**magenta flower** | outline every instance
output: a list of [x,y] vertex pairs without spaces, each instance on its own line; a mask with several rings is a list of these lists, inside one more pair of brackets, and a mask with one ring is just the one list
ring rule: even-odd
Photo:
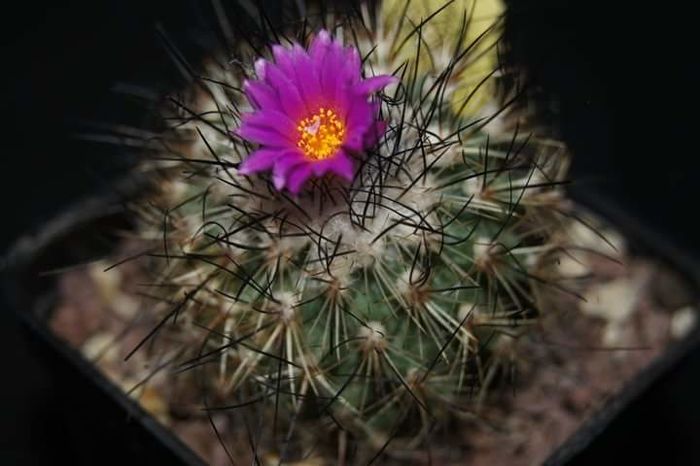
[[344,47],[333,40],[327,31],[321,30],[312,41],[308,51],[296,44],[290,49],[277,45],[273,46],[274,63],[260,58],[255,65],[258,80],[245,81],[244,89],[254,111],[245,115],[237,134],[248,141],[259,144],[259,148],[248,156],[239,167],[239,173],[250,174],[271,169],[274,186],[279,190],[286,188],[295,195],[309,178],[331,173],[351,181],[354,173],[352,154],[360,153],[374,145],[385,131],[386,123],[378,119],[379,103],[370,99],[370,95],[395,81],[395,77],[386,74],[363,80],[361,73],[361,60],[355,47]]

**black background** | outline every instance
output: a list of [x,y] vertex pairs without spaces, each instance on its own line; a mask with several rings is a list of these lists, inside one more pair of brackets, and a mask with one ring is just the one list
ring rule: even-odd
[[[509,15],[509,34],[516,59],[529,65],[532,87],[542,99],[554,99],[557,103],[547,118],[559,128],[575,155],[574,177],[578,189],[600,192],[676,246],[691,260],[700,258],[700,222],[696,221],[700,196],[697,124],[699,69],[692,13],[675,4],[656,3],[644,8],[638,3],[614,10],[602,3],[553,1],[514,1]],[[59,6],[50,1],[14,2],[13,11],[3,10],[1,36],[3,142],[0,190],[0,249],[5,250],[14,238],[37,227],[78,198],[102,188],[127,167],[130,159],[124,151],[82,141],[74,137],[90,121],[139,123],[131,101],[113,90],[118,83],[145,83],[157,90],[166,90],[176,72],[155,33],[158,20],[175,36],[191,33],[187,22],[197,18],[197,2],[171,1],[71,1]],[[78,441],[65,437],[65,424],[81,422],[60,410],[64,393],[57,389],[60,384],[29,351],[17,323],[3,303],[0,316],[0,464],[78,464]],[[628,410],[576,464],[700,464],[700,354],[696,351]],[[119,446],[105,444],[106,450]]]

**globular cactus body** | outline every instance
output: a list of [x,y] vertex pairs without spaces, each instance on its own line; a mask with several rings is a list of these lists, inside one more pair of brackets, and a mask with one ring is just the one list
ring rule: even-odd
[[[157,334],[167,328],[176,366],[197,373],[208,410],[254,409],[265,425],[259,431],[263,448],[286,455],[301,454],[310,446],[309,436],[346,431],[379,451],[391,440],[412,449],[440,422],[476,410],[474,400],[486,389],[523,328],[540,315],[532,292],[534,269],[557,222],[555,187],[565,168],[556,145],[541,144],[510,123],[495,98],[476,85],[465,95],[464,82],[480,83],[492,91],[498,74],[477,65],[472,77],[470,66],[486,55],[496,67],[492,33],[469,37],[469,10],[453,20],[462,32],[440,47],[452,52],[440,59],[424,56],[433,23],[391,25],[386,9],[379,9],[376,19],[363,4],[360,17],[337,24],[330,35],[358,50],[366,78],[387,73],[399,78],[370,101],[377,103],[377,119],[389,124],[376,142],[355,157],[352,182],[333,175],[314,176],[296,193],[276,189],[266,174],[240,174],[239,169],[254,148],[235,133],[245,112],[253,111],[242,90],[245,73],[234,67],[208,64],[207,74],[168,117],[177,141],[158,162],[143,166],[157,174],[161,191],[148,202],[133,206],[141,216],[141,235],[153,243],[151,266],[155,286],[170,306],[162,306],[162,324],[150,336],[158,346]],[[241,62],[253,62],[251,50],[239,50]]]

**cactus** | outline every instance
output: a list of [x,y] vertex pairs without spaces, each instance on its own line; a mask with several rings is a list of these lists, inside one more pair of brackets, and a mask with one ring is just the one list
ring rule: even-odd
[[[235,61],[214,54],[204,66],[204,75],[163,113],[169,127],[159,142],[157,156],[141,165],[157,189],[132,207],[139,220],[139,235],[149,243],[148,266],[155,305],[147,311],[159,314],[160,324],[133,350],[146,352],[162,367],[161,360],[199,389],[205,411],[227,413],[251,439],[249,455],[265,452],[287,462],[312,452],[362,463],[384,454],[403,455],[418,450],[435,431],[462,417],[475,414],[489,388],[517,359],[517,340],[541,315],[536,295],[541,283],[534,272],[543,254],[554,248],[548,241],[561,222],[559,185],[566,170],[560,146],[534,137],[509,109],[518,92],[497,99],[493,91],[509,72],[497,64],[498,25],[473,34],[469,8],[454,16],[455,9],[471,2],[456,2],[417,20],[394,21],[402,2],[389,2],[376,8],[363,3],[351,14],[329,18],[309,15],[304,25],[276,32],[274,55],[257,47],[235,45]],[[250,129],[264,108],[249,88],[264,78],[265,69],[293,52],[308,58],[306,49],[321,39],[358,60],[368,92],[359,98],[373,120],[363,131],[375,131],[350,151],[345,168],[316,170],[316,160],[284,170],[281,154],[266,161],[251,155],[277,143]],[[346,133],[334,133],[321,158],[331,157]],[[437,21],[450,13],[451,34]],[[361,447],[349,454],[348,440]]]

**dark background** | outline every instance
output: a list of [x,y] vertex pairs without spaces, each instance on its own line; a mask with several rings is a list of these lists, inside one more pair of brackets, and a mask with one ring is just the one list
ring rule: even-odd
[[[514,60],[528,65],[532,89],[547,111],[542,118],[556,126],[575,154],[574,189],[587,194],[607,212],[617,212],[643,238],[672,249],[693,274],[700,254],[700,222],[696,221],[700,194],[697,122],[699,71],[692,15],[675,4],[658,3],[613,10],[600,2],[514,1],[507,22]],[[108,186],[108,181],[126,170],[132,158],[119,148],[86,142],[74,136],[96,121],[139,124],[142,115],[132,111],[144,102],[119,92],[119,83],[142,84],[159,92],[170,88],[176,71],[156,33],[157,21],[176,38],[191,38],[206,21],[196,1],[71,1],[59,6],[50,1],[14,2],[13,11],[3,10],[0,32],[2,68],[1,81],[3,141],[0,199],[4,200],[0,232],[0,250],[5,250],[22,233],[34,230],[77,199]],[[4,302],[0,306],[0,366],[4,372],[0,386],[0,465],[77,463],[80,439],[66,435],[66,425],[81,422],[65,410],[64,381],[52,375],[30,349],[18,324]],[[700,464],[700,354],[697,350],[628,409],[576,464],[624,464],[629,463]],[[119,447],[105,442],[106,451]],[[654,250],[648,243],[639,250]]]

